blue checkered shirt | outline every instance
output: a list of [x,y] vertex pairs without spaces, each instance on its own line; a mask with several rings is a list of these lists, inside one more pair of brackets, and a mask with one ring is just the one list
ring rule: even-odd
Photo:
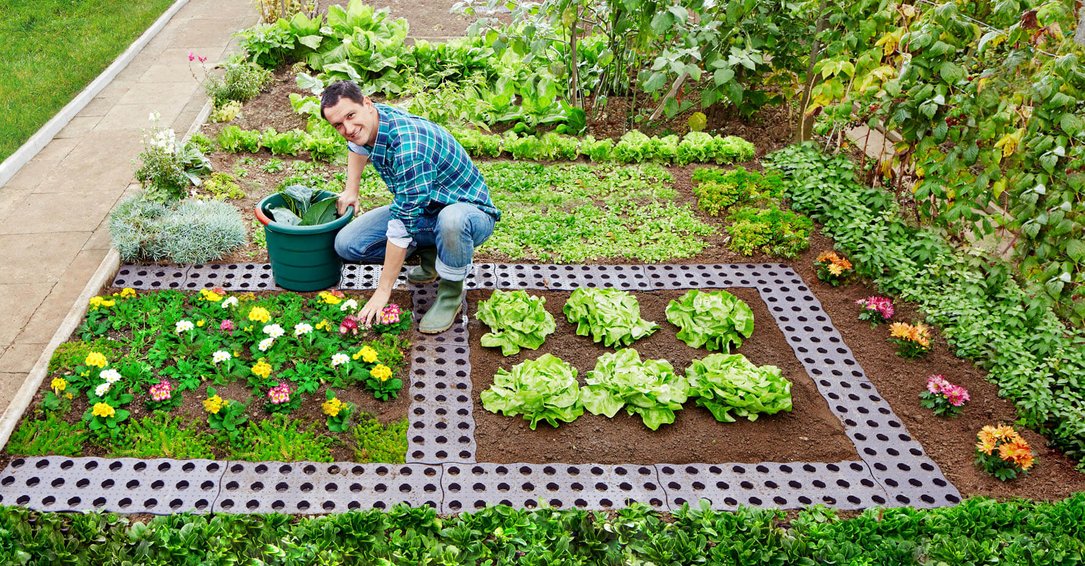
[[[372,148],[348,142],[348,148],[355,153],[367,156],[393,195],[393,202],[390,208],[389,238],[397,242],[408,242],[417,231],[417,219],[425,214],[435,214],[446,205],[457,203],[469,203],[498,220],[501,213],[493,204],[483,177],[464,149],[446,129],[425,119],[384,104],[376,103],[379,120],[377,137]],[[395,225],[397,220],[402,223],[402,228]]]

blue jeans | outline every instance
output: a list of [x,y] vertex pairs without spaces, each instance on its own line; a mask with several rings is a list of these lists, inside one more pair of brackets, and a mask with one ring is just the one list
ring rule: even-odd
[[[495,220],[471,204],[455,203],[444,207],[435,215],[423,215],[418,220],[418,232],[412,236],[409,253],[418,248],[436,247],[438,256],[436,263],[437,274],[443,279],[450,281],[463,281],[470,268],[475,247],[481,245],[493,232]],[[383,263],[387,243],[386,232],[391,215],[388,206],[382,206],[364,213],[339,231],[335,241],[335,250],[344,260],[358,263],[377,264]]]

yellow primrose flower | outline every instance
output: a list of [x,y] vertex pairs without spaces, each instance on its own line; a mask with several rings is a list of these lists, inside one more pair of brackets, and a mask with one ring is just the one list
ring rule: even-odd
[[65,379],[58,377],[52,379],[51,383],[51,387],[54,392],[54,394],[59,395],[61,391],[63,391],[66,389],[67,383]]
[[103,354],[96,352],[90,352],[86,358],[84,362],[86,366],[92,366],[100,368],[103,368],[109,363]]
[[102,308],[111,307],[115,305],[115,301],[113,300],[106,299],[100,296],[95,296],[90,299],[89,303],[90,307],[95,309]]
[[253,374],[266,379],[270,374],[273,368],[267,362],[261,359],[258,363],[251,368]]
[[92,414],[97,417],[102,417],[109,418],[115,416],[115,409],[108,404],[103,402],[99,402],[94,405],[92,410]]
[[340,303],[342,299],[327,291],[323,291],[318,294],[318,297],[325,303],[331,305],[336,305]]
[[330,322],[326,319],[325,319],[321,321],[314,327],[318,330],[322,330],[324,329],[331,330],[331,326]]
[[132,298],[137,296],[136,291],[132,288],[126,287],[118,294],[122,298]]
[[74,397],[74,395],[72,393],[68,392],[69,393],[65,393],[65,398],[69,400],[73,399]]
[[262,307],[257,306],[252,308],[253,309],[249,312],[248,319],[251,321],[263,323],[267,323],[270,319],[270,314],[268,310]]
[[212,290],[208,289],[201,289],[200,294],[201,298],[206,301],[211,302],[217,302],[221,301],[224,297],[220,294]]
[[199,327],[203,327],[205,324],[205,320],[201,319],[196,322],[196,326]]
[[377,361],[378,355],[375,349],[369,346],[365,346],[357,352],[351,357],[355,360],[362,359],[363,362],[368,363],[373,363]]
[[370,371],[371,375],[379,380],[383,382],[388,380],[391,377],[392,373],[391,369],[389,367],[382,364],[378,364]]
[[211,414],[216,414],[224,407],[228,404],[228,401],[223,400],[219,395],[215,395],[204,400],[203,404],[205,411]]
[[343,408],[345,404],[337,398],[333,398],[328,400],[322,404],[322,411],[327,415],[331,417],[336,417]]

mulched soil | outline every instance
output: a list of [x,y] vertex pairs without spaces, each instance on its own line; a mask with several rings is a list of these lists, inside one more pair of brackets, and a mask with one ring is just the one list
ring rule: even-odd
[[[264,409],[266,391],[254,391],[243,380],[217,386],[209,380],[194,391],[184,391],[182,404],[168,414],[181,418],[186,427],[204,433],[215,434],[208,425],[202,402],[207,398],[206,390],[209,385],[224,399],[248,404],[246,414],[250,422],[258,422],[271,416]],[[289,414],[290,418],[300,421],[299,431],[311,426],[316,432],[336,438],[337,442],[332,445],[330,452],[334,461],[353,461],[355,457],[352,447],[354,437],[349,433],[328,433],[321,404],[326,400],[323,387],[315,394],[308,395],[297,410]],[[400,420],[406,417],[411,402],[405,386],[396,400],[377,401],[370,392],[361,386],[337,389],[336,394],[341,400],[355,404],[360,412],[368,413],[385,424]],[[131,413],[130,420],[134,421],[151,414],[145,405],[145,394],[138,396],[127,408]],[[69,424],[79,423],[86,405],[85,397],[74,399],[72,409],[62,417]],[[85,445],[83,456],[107,457],[110,451],[89,440]],[[409,309],[412,304],[412,295],[407,291],[395,290],[390,301]],[[30,407],[39,406],[54,375],[50,374],[43,381],[42,387],[35,395]],[[405,366],[395,375],[406,382],[410,372],[410,351],[404,353]],[[216,446],[213,451],[216,459],[226,459],[226,451]],[[369,296],[350,293],[361,305]],[[23,420],[33,418],[36,411],[32,409],[23,415]],[[119,292],[121,289],[104,289],[103,293]],[[300,293],[309,298],[316,293]],[[3,464],[10,455],[5,453]],[[410,339],[414,341],[412,328]]]
[[[502,416],[483,409],[478,394],[490,386],[497,368],[506,368],[549,352],[576,367],[581,385],[599,356],[612,350],[576,334],[576,325],[569,323],[561,312],[569,292],[530,292],[546,298],[546,308],[557,321],[557,329],[537,351],[524,350],[506,359],[497,348],[482,348],[479,338],[489,329],[474,317],[478,301],[487,299],[492,291],[472,292],[469,296],[471,358],[478,461],[507,463],[528,462],[595,463],[618,464],[758,462],[763,461],[838,461],[858,458],[854,447],[794,355],[754,288],[727,289],[755,309],[755,332],[737,351],[759,365],[777,365],[792,383],[793,411],[730,423],[718,423],[707,409],[697,407],[691,399],[677,414],[676,422],[653,432],[643,425],[640,416],[631,416],[622,411],[612,419],[588,413],[555,429],[543,421],[533,432],[523,418]],[[657,322],[662,328],[631,345],[645,359],[667,359],[680,374],[694,360],[708,356],[708,350],[691,348],[675,337],[676,328],[666,321],[664,310],[669,302],[685,293],[681,291],[637,293],[642,319]]]

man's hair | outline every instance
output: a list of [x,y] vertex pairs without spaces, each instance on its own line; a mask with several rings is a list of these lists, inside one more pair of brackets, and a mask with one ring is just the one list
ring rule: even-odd
[[321,95],[321,116],[326,119],[325,113],[325,109],[335,106],[343,98],[347,98],[359,104],[363,104],[364,97],[358,85],[352,81],[339,81],[327,86]]

